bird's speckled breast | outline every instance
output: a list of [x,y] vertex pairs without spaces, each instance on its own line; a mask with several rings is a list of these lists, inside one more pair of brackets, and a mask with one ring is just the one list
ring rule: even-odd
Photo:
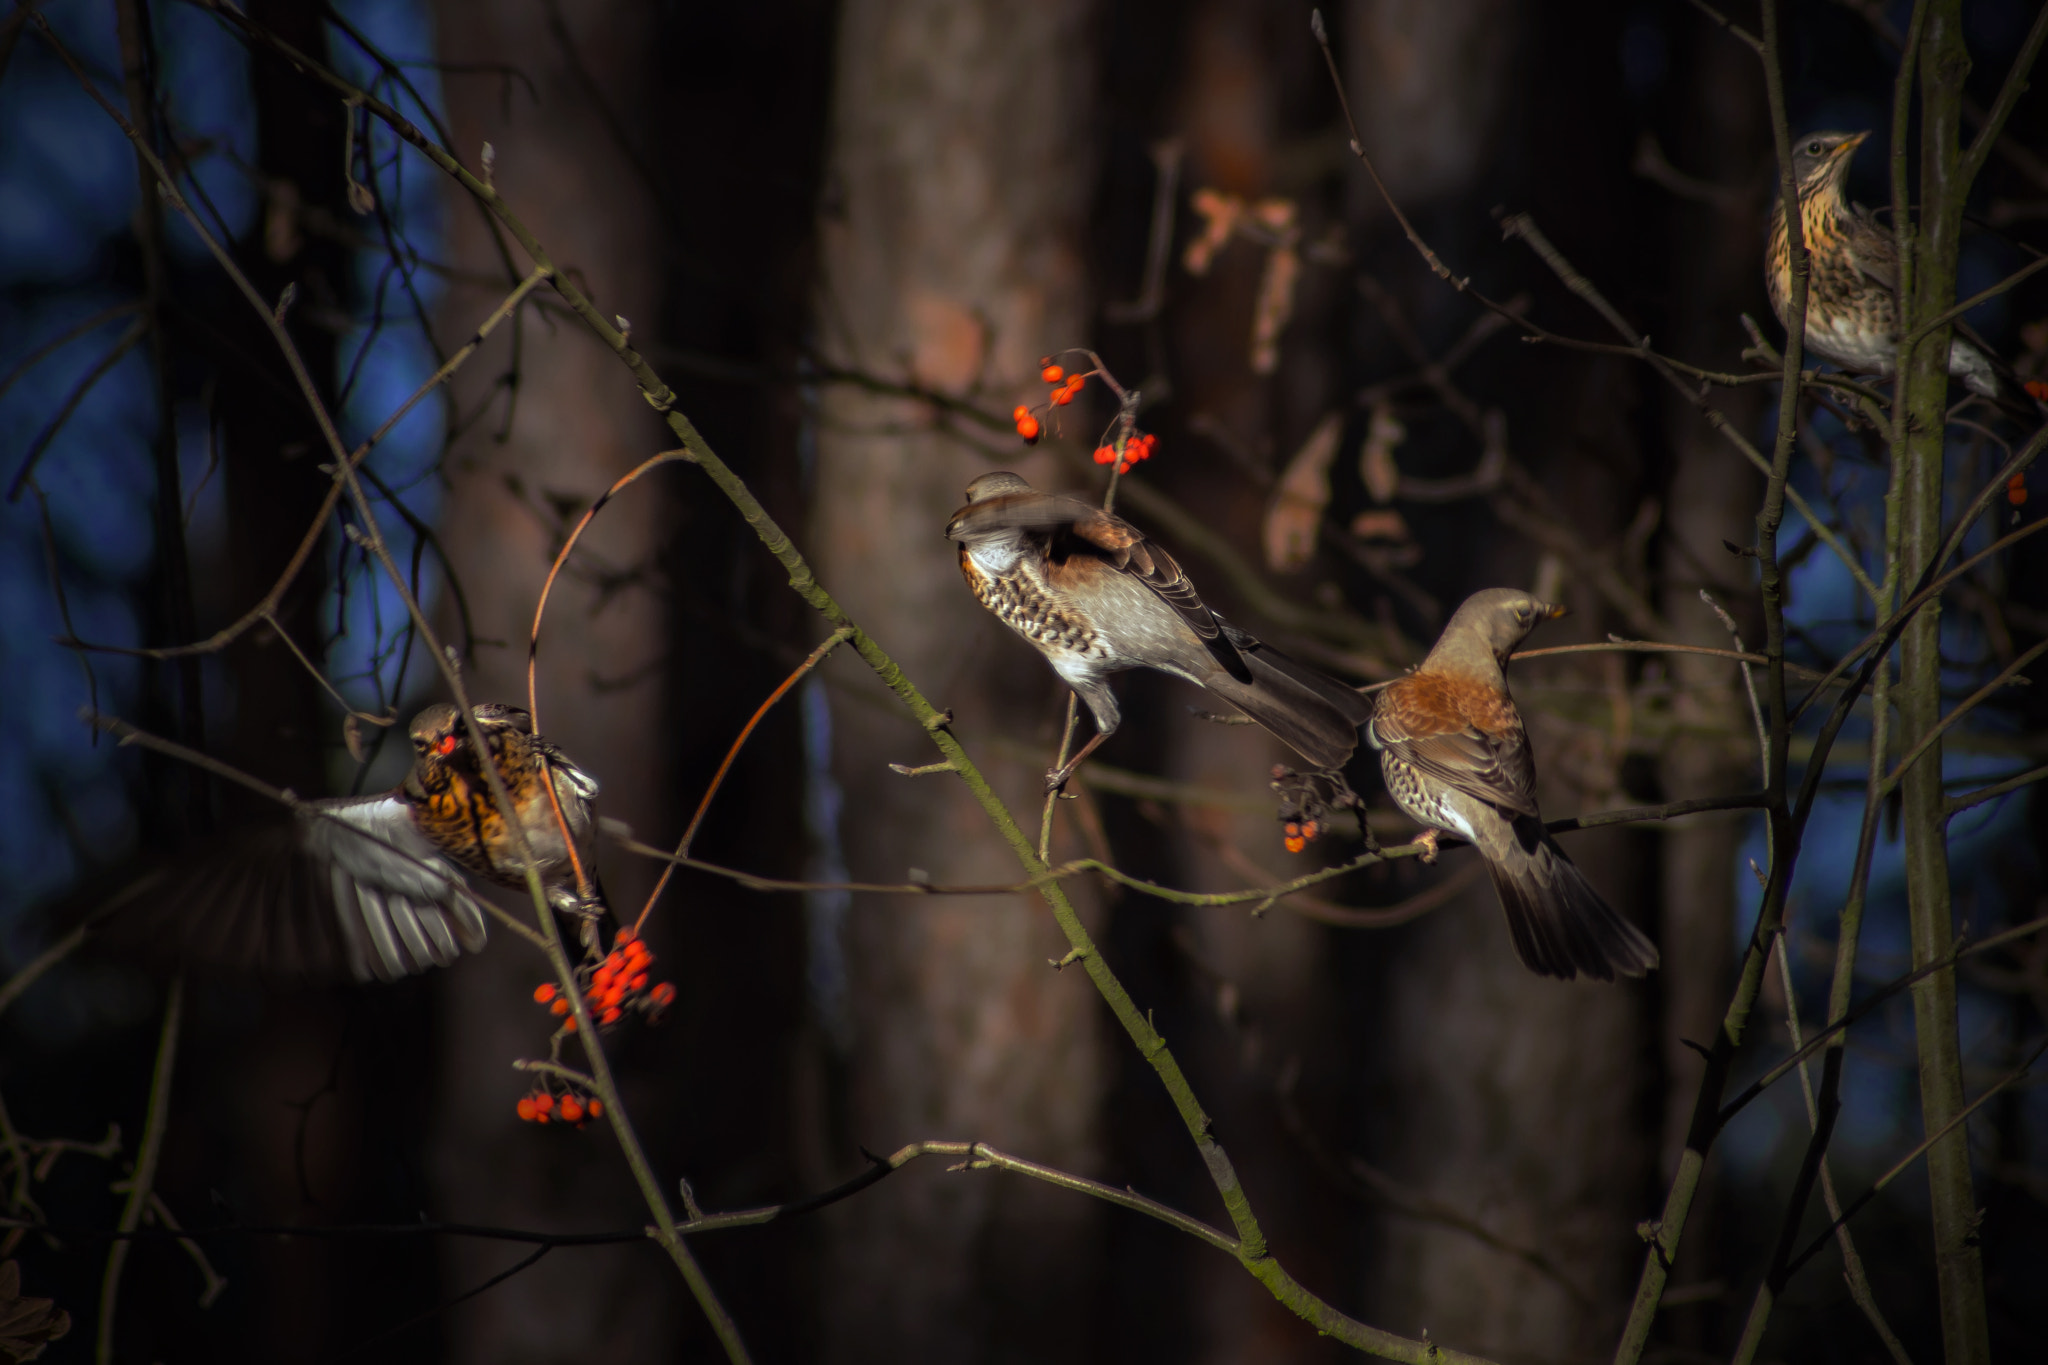
[[[510,886],[524,883],[523,865],[517,845],[487,783],[464,764],[436,761],[419,765],[415,775],[414,819],[421,832],[448,856],[472,874]],[[545,879],[557,871],[567,854],[539,776],[539,759],[527,737],[511,730],[492,729],[486,732],[494,763],[507,787]]]
[[999,620],[1048,655],[1062,655],[1090,659],[1107,659],[1110,651],[1086,617],[1070,602],[1061,600],[1035,573],[1036,563],[1028,557],[1020,557],[1011,571],[1001,575],[988,574],[977,562],[964,544],[959,551],[962,574],[979,602]]
[[[1822,356],[1857,373],[1889,374],[1894,365],[1896,328],[1893,294],[1863,275],[1849,247],[1851,235],[1862,227],[1844,207],[1839,192],[1830,187],[1801,199],[1802,233],[1809,255],[1809,297],[1806,324],[1806,343]],[[1789,311],[1791,287],[1789,253],[1782,202],[1772,212],[1767,281],[1774,310],[1783,323]]]

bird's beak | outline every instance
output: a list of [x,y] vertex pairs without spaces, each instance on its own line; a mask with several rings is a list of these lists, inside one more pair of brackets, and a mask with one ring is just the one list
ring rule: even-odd
[[1546,607],[1544,614],[1545,619],[1557,619],[1569,614],[1569,607],[1564,604],[1553,604]]
[[1841,157],[1849,156],[1871,136],[1870,130],[1864,130],[1851,136],[1839,146],[1836,152],[1836,156]]

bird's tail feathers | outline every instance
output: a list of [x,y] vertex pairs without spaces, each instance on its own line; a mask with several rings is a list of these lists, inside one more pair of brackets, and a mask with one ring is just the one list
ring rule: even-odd
[[1342,768],[1356,749],[1359,725],[1370,716],[1370,704],[1342,684],[1264,648],[1244,653],[1254,678],[1247,684],[1223,674],[1204,680],[1204,688],[1238,708],[1317,767]]
[[[1506,916],[1517,954],[1531,971],[1568,980],[1580,975],[1609,982],[1617,975],[1638,976],[1659,965],[1659,952],[1643,933],[1606,903],[1582,872],[1534,819],[1517,820],[1519,840],[1502,857],[1488,857],[1487,865]],[[1535,825],[1533,833],[1519,826]]]

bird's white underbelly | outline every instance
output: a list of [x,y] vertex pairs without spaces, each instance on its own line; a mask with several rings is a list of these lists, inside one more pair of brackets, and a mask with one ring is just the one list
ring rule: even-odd
[[1817,326],[1818,319],[1810,312],[1807,321],[1807,343],[1809,348],[1852,373],[1886,375],[1893,373],[1895,356],[1895,338],[1852,326]]
[[[1829,327],[1816,325],[1817,319],[1809,313],[1807,338],[1808,348],[1852,373],[1889,377],[1895,373],[1896,337],[1845,326]],[[1997,392],[1997,377],[1988,359],[1976,346],[1960,336],[1951,339],[1947,371],[1978,394],[1991,395]]]

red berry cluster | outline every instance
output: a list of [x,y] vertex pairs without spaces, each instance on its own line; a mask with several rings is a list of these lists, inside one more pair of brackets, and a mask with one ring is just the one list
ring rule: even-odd
[[[1041,379],[1051,386],[1047,400],[1049,408],[1069,405],[1085,385],[1087,375],[1082,373],[1067,374],[1061,366],[1052,363],[1049,358],[1041,358]],[[1020,405],[1013,409],[1013,420],[1018,434],[1028,444],[1035,444],[1043,430],[1040,420],[1028,406]]]
[[1139,462],[1151,458],[1157,443],[1156,434],[1133,434],[1126,442],[1120,462],[1114,445],[1104,445],[1094,450],[1094,460],[1099,466],[1117,462],[1116,473],[1121,474],[1126,473]]
[[[586,1003],[601,1028],[617,1024],[628,1010],[638,1010],[652,1022],[676,999],[676,987],[667,981],[650,985],[649,972],[655,956],[629,926],[619,929],[612,950],[583,983]],[[548,1006],[552,1014],[563,1019],[562,1030],[575,1033],[577,1025],[570,1000],[552,983],[542,983],[532,992],[535,1002]]]
[[516,1111],[520,1120],[543,1124],[558,1122],[581,1127],[589,1121],[602,1117],[604,1110],[603,1102],[594,1095],[582,1095],[570,1090],[557,1097],[543,1085],[517,1102]]
[[2022,506],[2027,502],[2028,492],[2024,471],[2013,474],[2007,484],[2006,495],[2009,503],[2014,509]]
[[1320,826],[1318,821],[1312,819],[1304,821],[1288,820],[1283,825],[1283,840],[1286,850],[1290,853],[1300,853],[1306,848],[1307,844],[1317,838],[1320,832]]

